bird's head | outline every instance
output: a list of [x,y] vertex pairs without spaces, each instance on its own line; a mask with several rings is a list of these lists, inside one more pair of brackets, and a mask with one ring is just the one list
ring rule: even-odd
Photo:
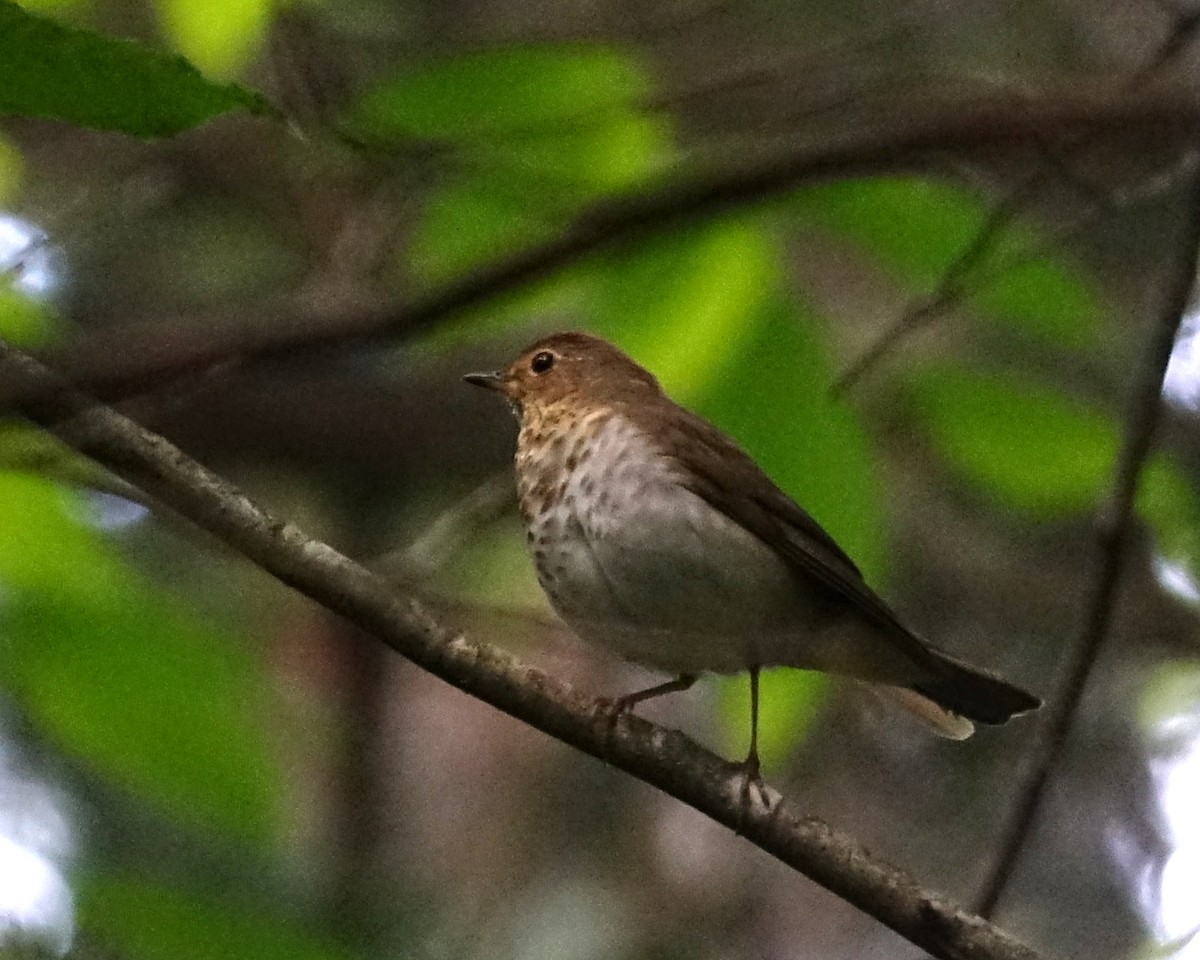
[[622,352],[602,339],[583,333],[567,332],[553,334],[537,341],[528,347],[503,371],[468,374],[464,379],[469,383],[497,391],[506,397],[520,416],[537,416],[560,404],[571,403],[587,407],[611,405],[618,400],[649,392],[657,394],[661,391],[655,378]]

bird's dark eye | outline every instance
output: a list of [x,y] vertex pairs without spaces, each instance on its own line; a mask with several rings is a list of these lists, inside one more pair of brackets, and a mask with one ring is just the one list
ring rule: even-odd
[[547,351],[543,351],[534,355],[531,361],[530,366],[531,371],[535,374],[540,375],[550,370],[554,363],[555,358],[553,354]]

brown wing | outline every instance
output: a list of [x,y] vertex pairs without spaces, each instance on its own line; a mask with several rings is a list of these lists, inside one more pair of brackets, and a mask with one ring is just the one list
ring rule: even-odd
[[[885,602],[867,585],[856,565],[819,523],[782,492],[749,456],[709,423],[680,407],[675,408],[684,415],[665,418],[670,425],[664,447],[681,466],[686,487],[756,536],[783,558],[801,580],[819,583],[881,627],[921,663],[931,657],[925,644],[900,622]],[[661,433],[661,420],[655,419],[654,429]]]

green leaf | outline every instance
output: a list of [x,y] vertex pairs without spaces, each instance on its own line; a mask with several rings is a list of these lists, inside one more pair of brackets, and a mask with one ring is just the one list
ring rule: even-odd
[[1118,443],[1116,424],[1110,418],[1088,408],[1047,385],[1008,375],[975,373],[949,367],[926,370],[911,382],[908,393],[920,423],[947,464],[965,479],[1008,506],[1042,519],[1090,508],[1097,502],[1111,472]]
[[1148,522],[1154,531],[1159,551],[1164,562],[1180,566],[1192,572],[1192,579],[1196,580],[1195,571],[1200,563],[1200,498],[1191,479],[1179,465],[1161,455],[1152,458],[1145,466],[1141,475],[1136,504],[1137,513]]
[[591,144],[582,144],[579,137],[545,138],[514,148],[491,148],[486,156],[472,156],[462,177],[447,183],[430,197],[405,251],[410,268],[421,281],[442,282],[484,263],[492,262],[560,234],[579,210],[596,198],[634,182],[651,169],[652,157],[630,148],[658,139],[657,131],[636,117],[625,122],[594,133]]
[[61,14],[76,9],[91,0],[17,0],[19,5],[28,10],[41,13]]
[[0,0],[0,114],[56,119],[86,127],[119,131],[143,137],[167,136],[199,124],[219,114],[240,108],[263,115],[275,112],[261,96],[243,88],[210,82],[182,58],[166,56],[139,44],[65,26],[26,11],[7,0]]
[[671,154],[670,133],[663,121],[641,109],[641,101],[651,86],[640,65],[619,50],[592,45],[568,44],[556,46],[519,47],[474,54],[385,81],[349,111],[349,125],[366,140],[429,141],[453,148],[451,177],[431,196],[406,252],[415,274],[423,280],[441,280],[557,234],[581,207],[600,196],[627,188],[657,171]]
[[[946,367],[925,370],[909,385],[909,397],[917,417],[939,454],[959,476],[1005,505],[1040,520],[1094,508],[1110,486],[1120,440],[1116,421],[1044,384],[1011,375],[972,372]],[[1154,529],[1165,552],[1173,556],[1197,554],[1200,508],[1192,483],[1178,466],[1162,455],[1153,456],[1143,469],[1136,504],[1137,511]]]
[[811,222],[836,231],[863,246],[884,265],[918,290],[931,289],[942,277],[946,267],[972,241],[986,211],[978,196],[964,189],[915,178],[894,178],[844,181],[807,190],[799,195],[800,208]]
[[523,533],[515,520],[494,523],[476,534],[472,541],[461,549],[438,575],[437,582],[447,595],[466,599],[484,609],[523,612],[538,609],[542,596],[525,544]]
[[53,326],[53,319],[49,311],[14,288],[11,282],[12,274],[0,273],[0,338],[14,344],[29,345],[44,341]]
[[84,503],[36,477],[0,473],[0,613],[7,663],[5,678],[29,715],[49,739],[105,777],[179,819],[213,827],[243,839],[266,840],[273,828],[278,789],[277,774],[261,725],[260,702],[264,685],[257,666],[238,643],[203,624],[141,582],[98,537],[76,519],[86,512]]
[[80,887],[80,920],[88,935],[116,950],[119,955],[144,960],[234,960],[241,957],[257,960],[345,960],[349,955],[344,949],[293,921],[258,910],[205,900],[137,877],[88,878]]
[[553,131],[569,121],[590,120],[607,112],[630,108],[650,92],[650,84],[640,65],[616,48],[585,44],[565,44],[507,48],[472,54],[390,78],[366,94],[347,113],[350,124],[375,137],[394,140],[419,139],[464,142],[505,139]]
[[[1105,313],[1092,288],[1074,268],[1048,257],[1030,260],[1017,253],[1008,265],[989,270],[966,298],[965,303],[976,308],[984,317],[1002,320],[1021,332],[1045,342],[1069,348],[1079,348],[1097,344],[1105,331],[1101,321]],[[1031,233],[1025,248],[1034,248],[1039,242]]]
[[102,491],[127,495],[130,491],[121,482],[93,461],[81,455],[49,433],[34,427],[18,423],[0,421],[0,470],[31,473]]
[[[804,191],[797,202],[806,219],[853,241],[891,273],[898,283],[915,296],[930,296],[940,285],[947,271],[974,243],[993,210],[979,194],[956,185],[915,178],[884,178],[837,183]],[[985,317],[1045,342],[1076,349],[1096,342],[1103,330],[1098,321],[1104,312],[1091,287],[1076,270],[1048,253],[1038,254],[1045,242],[1038,232],[1022,225],[1010,225],[992,251],[967,277],[964,303]]]
[[275,5],[273,0],[208,0],[201,4],[188,0],[156,0],[166,34],[181,53],[207,73],[224,77],[233,76],[245,67],[261,43]]
[[631,254],[609,260],[602,272],[598,291],[590,300],[596,333],[616,342],[654,373],[677,401],[703,396],[754,331],[760,307],[778,280],[775,246],[759,225],[751,220],[720,222],[643,245]]
[[1186,743],[1193,738],[1192,724],[1187,722],[1200,715],[1200,664],[1193,660],[1178,660],[1158,664],[1151,671],[1141,689],[1138,706],[1138,721],[1143,733],[1162,742],[1170,743],[1172,726],[1177,729],[1176,737]]
[[559,46],[519,47],[474,54],[388,80],[364,96],[349,112],[349,126],[368,138],[389,141],[425,140],[451,145],[458,151],[457,164],[468,182],[479,182],[502,197],[512,197],[540,212],[552,212],[604,192],[620,189],[643,178],[670,154],[664,125],[641,109],[640,101],[650,90],[650,82],[637,62],[614,48],[567,43]]
[[415,275],[428,282],[444,282],[480,264],[499,259],[514,251],[552,237],[561,226],[549,216],[533,215],[519,192],[506,185],[498,185],[481,177],[447,185],[430,199],[410,239],[407,254],[409,265]]
[[0,203],[9,202],[16,192],[21,182],[24,167],[23,158],[18,148],[8,139],[0,134]]

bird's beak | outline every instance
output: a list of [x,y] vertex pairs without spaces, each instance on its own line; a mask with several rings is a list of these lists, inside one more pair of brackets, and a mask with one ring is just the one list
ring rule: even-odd
[[505,378],[503,373],[499,371],[487,372],[465,374],[463,378],[467,383],[499,392],[504,392],[504,386]]

